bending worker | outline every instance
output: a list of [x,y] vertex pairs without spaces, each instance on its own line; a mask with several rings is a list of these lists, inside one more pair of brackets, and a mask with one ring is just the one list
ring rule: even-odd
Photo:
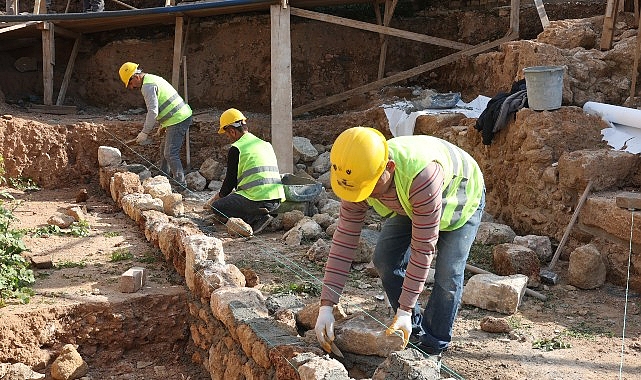
[[188,130],[192,122],[192,110],[170,83],[161,77],[143,72],[139,68],[138,64],[131,62],[125,62],[119,70],[119,76],[127,89],[140,89],[145,101],[147,109],[147,115],[141,132],[137,135],[136,142],[140,144],[147,140],[157,121],[160,125],[157,134],[166,131],[164,145],[161,149],[161,160],[160,169],[163,174],[168,176],[169,172],[180,188],[186,190],[186,186],[183,166],[180,157],[180,153]]
[[[440,358],[451,342],[452,330],[462,293],[466,261],[478,229],[485,203],[483,176],[478,165],[470,155],[455,145],[432,136],[404,136],[387,140],[380,132],[372,128],[357,127],[341,132],[330,152],[332,189],[341,200],[338,226],[334,234],[324,276],[320,307],[315,329],[320,344],[328,353],[334,337],[332,306],[338,303],[354,257],[367,210],[371,205],[382,216],[387,217],[374,251],[373,262],[382,281],[382,285],[396,314],[386,331],[388,335],[398,331],[402,333],[404,348],[409,341],[427,357],[435,361],[440,369]],[[437,250],[434,285],[423,314],[417,301],[423,289],[434,255]]]
[[212,209],[217,214],[226,219],[232,217],[241,218],[252,227],[253,234],[258,234],[268,225],[272,218],[269,214],[278,208],[285,197],[275,153],[271,144],[257,137],[248,131],[247,120],[241,112],[234,108],[229,108],[220,117],[220,125],[218,133],[226,135],[232,142],[227,158],[227,172],[220,191],[205,203],[204,209]]

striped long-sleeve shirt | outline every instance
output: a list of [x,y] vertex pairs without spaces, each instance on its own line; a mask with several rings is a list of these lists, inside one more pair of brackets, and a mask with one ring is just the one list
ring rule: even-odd
[[[440,165],[435,162],[430,162],[412,181],[409,198],[413,211],[412,225],[411,252],[402,291],[398,301],[401,306],[408,308],[413,307],[424,287],[439,235],[439,227],[442,204],[443,171]],[[327,263],[325,269],[321,299],[337,303],[344,287],[358,244],[366,213],[369,207],[366,201],[355,203],[342,201],[339,216],[338,226],[334,234]],[[395,186],[393,182],[387,192],[376,198],[399,215],[407,215],[400,203]]]

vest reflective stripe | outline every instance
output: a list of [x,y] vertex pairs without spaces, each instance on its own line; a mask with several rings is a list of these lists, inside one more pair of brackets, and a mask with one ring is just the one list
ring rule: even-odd
[[[394,179],[400,203],[407,215],[412,218],[412,208],[409,198],[409,192],[413,179],[431,162],[437,162],[442,167],[444,180],[443,186],[440,230],[447,231],[455,230],[465,224],[478,207],[482,194],[484,186],[482,174],[478,165],[471,156],[461,149],[446,141],[430,136],[406,136],[389,140],[390,158],[394,160],[396,164]],[[373,198],[368,198],[367,202],[381,215],[388,215],[393,212],[381,202]]]
[[262,179],[258,179],[244,184],[237,187],[238,190],[247,190],[260,185],[271,184],[280,184],[281,180],[280,179],[272,178],[266,178]]
[[267,172],[274,172],[279,173],[278,167],[272,166],[259,166],[261,167],[256,167],[245,171],[240,175],[238,176],[237,181],[240,183],[246,177],[250,175],[259,173],[264,171]]
[[232,144],[240,153],[239,157],[237,183],[236,187],[237,193],[251,200],[256,201],[278,199],[284,202],[285,198],[284,189],[281,183],[281,179],[277,164],[277,160],[271,144],[262,140],[250,133],[245,133],[241,138]]
[[[158,122],[161,123],[165,122],[182,109],[186,104],[180,97],[177,92],[170,98],[166,100],[163,104],[159,105],[159,109],[165,109],[171,105],[171,107],[164,116],[157,118]],[[181,100],[177,103],[172,105],[170,104],[177,99]]]
[[158,102],[159,108],[156,120],[160,123],[162,127],[166,127],[177,124],[187,119],[192,115],[192,111],[188,104],[186,104],[182,98],[173,87],[162,77],[151,74],[145,74],[143,81],[143,83],[154,83],[158,88]]

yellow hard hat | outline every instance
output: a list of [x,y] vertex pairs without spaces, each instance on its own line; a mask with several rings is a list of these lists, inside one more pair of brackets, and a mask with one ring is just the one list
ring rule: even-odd
[[220,134],[225,134],[224,128],[229,125],[235,123],[239,121],[246,121],[246,117],[238,110],[234,108],[230,108],[223,112],[220,118],[220,126],[218,132]]
[[127,87],[130,79],[135,73],[139,65],[135,63],[131,62],[126,62],[120,67],[119,71],[119,75],[122,82],[124,83],[125,87]]
[[354,127],[344,131],[338,136],[333,145],[330,154],[331,169],[330,176],[332,189],[341,199],[353,202],[359,202],[369,197],[388,163],[388,146],[386,138],[376,129],[365,127]]

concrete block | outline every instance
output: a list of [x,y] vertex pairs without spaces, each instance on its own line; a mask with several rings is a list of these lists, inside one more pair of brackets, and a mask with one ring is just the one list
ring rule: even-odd
[[119,286],[120,292],[125,293],[132,293],[136,292],[141,289],[146,281],[146,269],[139,267],[132,267],[122,274],[120,278]]
[[138,270],[142,272],[142,286],[146,285],[147,279],[147,272],[146,268],[142,267],[133,267],[130,269],[137,270]]

